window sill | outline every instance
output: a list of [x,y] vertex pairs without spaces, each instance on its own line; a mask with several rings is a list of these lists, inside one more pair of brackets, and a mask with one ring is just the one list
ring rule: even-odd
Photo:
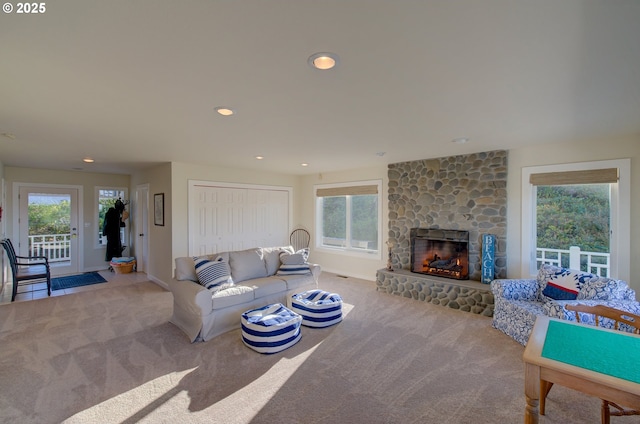
[[358,258],[374,260],[378,261],[382,259],[381,251],[363,251],[340,248],[334,248],[323,246],[316,246],[315,249],[318,252],[333,254],[344,256],[356,257]]

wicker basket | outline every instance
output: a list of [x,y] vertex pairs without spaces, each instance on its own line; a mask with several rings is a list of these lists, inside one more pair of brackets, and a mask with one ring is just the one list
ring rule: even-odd
[[110,262],[110,264],[116,274],[123,274],[132,272],[132,271],[136,264],[136,263],[135,259],[134,261],[126,263],[118,263]]

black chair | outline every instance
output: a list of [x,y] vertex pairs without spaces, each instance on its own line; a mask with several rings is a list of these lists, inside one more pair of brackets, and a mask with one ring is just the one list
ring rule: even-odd
[[310,239],[310,235],[308,231],[304,229],[299,228],[294,230],[293,231],[290,236],[290,243],[293,247],[295,251],[305,248],[309,248]]
[[46,280],[48,295],[51,296],[51,283],[50,268],[48,258],[44,256],[18,256],[10,239],[4,239],[0,242],[7,253],[11,268],[13,277],[12,298],[12,303],[18,293],[18,285],[34,284]]

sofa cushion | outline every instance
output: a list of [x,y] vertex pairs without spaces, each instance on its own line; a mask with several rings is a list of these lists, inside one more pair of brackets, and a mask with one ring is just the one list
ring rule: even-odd
[[309,252],[306,248],[298,251],[293,254],[286,252],[282,252],[280,255],[280,259],[281,263],[280,267],[276,273],[277,276],[290,275],[303,275],[311,273],[310,268],[307,262]]
[[233,281],[231,277],[230,269],[228,263],[221,257],[212,260],[207,256],[193,258],[196,273],[198,277],[198,282],[213,293],[233,286]]
[[254,293],[252,288],[247,286],[233,285],[235,286],[216,292],[212,297],[212,306],[213,310],[225,308],[231,306],[248,303],[254,300]]
[[229,255],[229,262],[231,269],[231,273],[233,280],[237,283],[251,279],[267,277],[267,271],[265,262],[263,259],[262,249],[257,248],[247,250],[230,252]]
[[255,299],[257,299],[275,294],[286,291],[287,289],[286,283],[281,279],[274,276],[269,276],[271,277],[266,277],[248,280],[242,283],[242,285],[253,288]]
[[625,294],[628,289],[628,285],[625,281],[612,279],[603,277],[596,277],[586,281],[582,286],[578,295],[578,299],[593,300],[609,300],[624,299],[626,298]]
[[310,274],[301,275],[297,274],[291,275],[279,275],[278,278],[282,279],[286,284],[288,290],[297,290],[302,287],[309,285],[312,278]]
[[283,252],[294,253],[293,247],[289,246],[285,246],[283,247],[274,247],[262,248],[263,258],[265,262],[267,270],[267,275],[271,276],[275,274],[279,268],[281,264],[280,259],[280,253]]

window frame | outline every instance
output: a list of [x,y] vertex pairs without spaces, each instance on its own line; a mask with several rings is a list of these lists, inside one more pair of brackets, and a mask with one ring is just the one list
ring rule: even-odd
[[611,183],[610,248],[611,264],[610,277],[629,281],[630,273],[630,214],[630,159],[609,160],[526,167],[522,167],[522,204],[521,235],[521,275],[525,278],[534,278],[537,273],[536,260],[536,207],[537,189],[530,181],[530,175],[538,173],[581,171],[611,168],[617,168],[619,178],[617,183]]
[[[375,260],[382,260],[382,212],[383,208],[382,185],[382,180],[368,180],[366,181],[349,182],[325,184],[318,184],[313,186],[313,193],[315,204],[315,215],[314,213],[316,234],[314,248],[318,251],[325,252]],[[346,187],[370,186],[374,184],[377,188],[377,246],[377,250],[365,250],[349,247],[350,234],[347,231],[347,246],[343,247],[331,246],[322,245],[322,236],[323,232],[322,219],[323,215],[321,197],[317,196],[317,190]],[[347,229],[350,228],[351,215],[350,198],[347,201]]]

